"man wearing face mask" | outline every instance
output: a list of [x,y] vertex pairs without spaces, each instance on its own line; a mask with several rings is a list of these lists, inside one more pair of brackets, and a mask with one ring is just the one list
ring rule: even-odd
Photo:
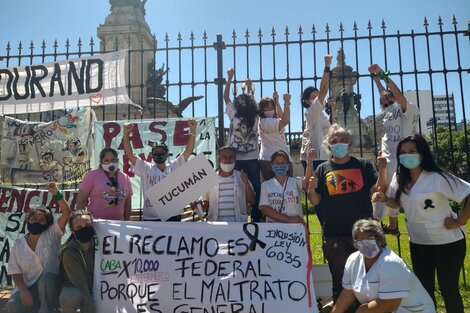
[[[381,153],[387,160],[387,165],[388,179],[391,179],[397,168],[396,149],[401,139],[417,132],[417,125],[419,118],[419,108],[414,104],[408,102],[398,87],[389,76],[389,72],[384,72],[378,64],[373,64],[368,68],[380,94],[380,104],[384,112],[376,117],[382,119],[383,135],[381,142]],[[389,221],[390,225],[385,227],[385,230],[393,234],[398,234],[397,218],[399,211],[387,207],[382,203],[376,203],[374,206],[374,218],[380,221],[384,218],[385,210],[390,217]],[[389,90],[385,89],[381,82],[382,79]]]
[[95,313],[95,308],[92,293],[93,295],[94,251],[93,239],[94,237],[93,218],[90,212],[81,210],[73,211],[68,221],[69,227],[72,233],[62,248],[60,254],[61,267],[60,270],[60,281],[62,284],[62,288],[60,292],[60,304],[61,308],[64,313],[75,313],[79,308],[81,313]]
[[330,160],[319,165],[316,170],[315,176],[310,180],[308,194],[310,200],[317,210],[317,215],[322,226],[323,240],[323,253],[328,262],[333,281],[333,297],[336,302],[342,288],[341,281],[345,263],[350,254],[355,251],[351,237],[352,226],[359,219],[372,217],[371,188],[386,190],[387,183],[386,160],[383,156],[377,159],[379,174],[378,178],[372,165],[368,160],[355,158],[349,154],[352,139],[351,133],[337,124],[333,124],[324,139],[323,144],[325,148],[332,156]]
[[[193,119],[188,119],[189,133],[189,138],[185,150],[174,160],[167,164],[167,160],[169,151],[167,145],[163,142],[156,142],[152,149],[152,156],[155,164],[150,163],[134,155],[130,141],[129,136],[134,126],[133,122],[124,124],[123,142],[125,154],[133,166],[134,173],[141,178],[144,198],[143,219],[147,221],[161,221],[156,213],[157,209],[156,204],[150,202],[146,194],[150,188],[157,184],[172,172],[187,161],[194,149],[197,125],[197,121]],[[181,215],[172,217],[167,221],[181,221]]]
[[[219,172],[218,170],[219,180],[219,184],[208,191],[203,197],[201,202],[203,209],[208,211],[207,218],[208,221],[243,222],[247,222],[247,218],[250,213],[251,206],[255,200],[255,195],[251,184],[246,174],[243,170],[239,171],[234,169],[236,158],[236,150],[228,146],[224,146],[218,150]],[[198,203],[192,203],[193,209]]]
[[56,201],[62,213],[58,220],[54,223],[52,212],[47,208],[43,207],[30,209],[26,219],[28,233],[16,240],[11,251],[7,273],[11,275],[16,288],[6,305],[7,311],[11,313],[22,312],[30,312],[49,313],[54,311],[58,303],[58,282],[59,262],[58,258],[61,238],[70,214],[70,208],[55,183],[48,183],[47,188]]

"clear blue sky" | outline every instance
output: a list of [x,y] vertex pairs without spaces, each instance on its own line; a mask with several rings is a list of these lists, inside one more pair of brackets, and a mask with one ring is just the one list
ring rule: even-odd
[[[291,37],[294,39],[300,25],[308,35],[313,23],[317,27],[318,37],[323,39],[326,22],[331,26],[331,36],[338,36],[338,29],[341,21],[345,28],[345,36],[353,36],[352,25],[356,21],[361,35],[367,34],[367,23],[369,19],[374,27],[373,34],[381,34],[380,24],[383,18],[387,26],[387,33],[408,33],[413,29],[417,32],[424,31],[423,24],[424,16],[428,18],[431,31],[438,31],[437,20],[440,15],[443,19],[445,29],[449,29],[454,14],[459,24],[458,29],[467,28],[467,24],[470,19],[470,0],[397,0],[393,1],[359,0],[352,1],[338,0],[323,1],[313,0],[249,0],[228,1],[220,0],[148,0],[146,7],[146,20],[159,43],[163,43],[164,36],[167,32],[171,39],[170,44],[176,44],[175,37],[180,31],[183,37],[183,44],[189,44],[188,38],[192,30],[199,41],[204,30],[208,32],[209,42],[215,41],[216,33],[223,34],[225,41],[229,41],[233,29],[237,32],[240,40],[244,39],[243,34],[247,28],[250,32],[254,41],[259,27],[265,34],[265,40],[270,40],[269,34],[273,26],[277,32],[277,40],[283,40],[282,33],[287,25],[291,31]],[[1,5],[0,16],[0,55],[5,55],[6,42],[11,42],[13,49],[11,53],[15,53],[20,39],[28,49],[31,39],[35,42],[36,52],[40,52],[40,44],[43,38],[50,47],[55,38],[62,47],[67,37],[75,45],[79,37],[87,43],[92,36],[96,39],[96,29],[109,13],[110,6],[108,0],[0,0]],[[464,61],[470,59],[469,40],[460,43],[464,48],[461,57]],[[294,130],[299,130],[300,115],[298,111],[293,118]],[[438,78],[435,87],[439,94],[446,93]],[[365,91],[363,99],[370,101],[370,91]],[[405,89],[413,89],[414,85],[405,81]],[[465,81],[466,89],[470,88],[468,74]],[[370,105],[363,110],[366,114],[371,112]],[[354,67],[354,60],[350,58],[346,61]],[[468,67],[470,61],[466,61],[461,66]],[[231,66],[229,60],[225,60],[226,67]],[[272,91],[266,87],[264,92],[268,94]],[[360,68],[359,72],[363,73],[367,68]],[[470,103],[470,97],[466,97],[466,104]],[[335,45],[332,52],[338,50]],[[450,91],[459,91],[452,87]],[[296,93],[293,101],[299,97]],[[398,68],[389,68],[393,71]],[[467,110],[467,119],[470,115]],[[0,61],[0,67],[4,66]]]

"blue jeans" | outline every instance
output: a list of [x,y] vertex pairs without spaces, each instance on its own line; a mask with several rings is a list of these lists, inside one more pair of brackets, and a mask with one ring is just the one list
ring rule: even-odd
[[7,311],[10,313],[50,313],[54,312],[58,305],[58,275],[54,273],[43,273],[36,283],[29,287],[28,289],[33,299],[33,305],[29,307],[24,305],[21,300],[20,292],[17,290],[12,294],[6,305]]
[[243,170],[247,175],[249,180],[253,186],[255,194],[255,202],[252,206],[251,213],[251,220],[255,222],[260,222],[261,218],[261,213],[259,209],[260,189],[261,182],[260,175],[260,165],[258,159],[254,159],[250,160],[237,160],[235,163],[235,169],[239,171]]

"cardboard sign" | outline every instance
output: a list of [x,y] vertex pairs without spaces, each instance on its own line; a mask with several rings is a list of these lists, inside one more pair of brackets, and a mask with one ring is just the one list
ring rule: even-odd
[[180,213],[184,207],[214,186],[218,185],[218,176],[207,159],[203,154],[199,155],[185,163],[156,185],[146,191],[147,196],[154,208],[158,208],[157,214],[162,220],[166,220]]
[[241,223],[172,223],[96,221],[95,226],[98,242],[98,246],[95,257],[94,293],[96,308],[96,312],[119,312],[202,313],[206,312],[245,313],[283,313],[287,312],[318,313],[311,271],[305,228],[299,224],[267,223],[263,224]]

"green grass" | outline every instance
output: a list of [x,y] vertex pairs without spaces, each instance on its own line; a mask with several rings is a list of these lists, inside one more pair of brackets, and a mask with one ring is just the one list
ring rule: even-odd
[[[320,263],[320,264],[324,263],[321,245],[321,228],[318,220],[315,214],[309,214],[308,221],[310,232],[310,243],[312,252],[313,262],[317,264]],[[464,304],[465,312],[470,312],[470,255],[467,253],[464,265],[466,273],[466,278],[467,286],[465,287],[462,274],[460,280],[460,290]],[[406,229],[404,214],[400,214],[399,221],[399,228],[402,233],[400,237],[401,255],[402,259],[411,267],[411,262],[409,248],[409,238]],[[436,282],[436,298],[438,306],[438,313],[446,313],[443,300],[438,287],[437,280]],[[394,252],[398,254],[398,238],[390,235],[386,235],[388,245]],[[470,236],[466,235],[467,249],[470,249]],[[468,223],[465,229],[468,235],[470,232],[470,225]]]

